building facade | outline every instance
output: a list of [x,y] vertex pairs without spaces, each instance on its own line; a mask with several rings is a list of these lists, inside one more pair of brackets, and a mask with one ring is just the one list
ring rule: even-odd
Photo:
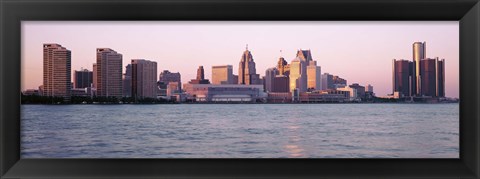
[[302,92],[306,92],[307,90],[307,81],[306,66],[306,62],[297,57],[291,62],[290,67],[290,77],[289,75],[290,90],[293,94],[294,90],[296,90],[301,93]]
[[415,90],[413,90],[411,95],[413,96],[414,95],[421,94],[421,77],[420,73],[421,69],[421,64],[420,64],[422,59],[426,59],[426,42],[414,42],[412,46],[413,50],[413,58],[412,56],[413,61],[413,65],[414,71],[412,71],[413,81],[413,83],[412,88]]
[[190,84],[210,84],[210,81],[209,80],[204,78],[204,70],[203,66],[199,66],[197,70],[197,72],[196,79],[192,79],[189,83]]
[[184,87],[185,92],[187,95],[187,99],[191,99],[196,101],[213,102],[211,101],[228,102],[253,102],[259,99],[263,99],[267,97],[267,94],[263,92],[263,85],[240,85],[236,84],[230,85],[198,84],[185,84]]
[[307,67],[307,89],[311,91],[316,90],[321,90],[321,67],[317,65],[316,61],[310,61],[308,66]]
[[275,68],[270,68],[266,70],[264,79],[265,87],[265,91],[268,92],[273,92],[275,84],[275,78],[279,73],[279,71]]
[[97,48],[97,58],[96,69],[97,76],[96,74],[97,80],[97,96],[106,97],[115,97],[119,100],[123,95],[122,72],[122,65],[123,61],[122,54],[118,53],[110,48]]
[[221,66],[212,66],[212,84],[234,84],[233,73],[233,69],[232,65],[223,65]]
[[132,95],[135,99],[152,98],[156,98],[157,94],[157,62],[141,59],[131,59],[132,71]]
[[123,96],[126,97],[132,97],[132,66],[133,65],[129,64],[125,67],[126,70],[124,75],[123,76]]
[[256,69],[254,60],[252,55],[247,46],[247,47],[243,54],[242,55],[239,65],[238,82],[238,84],[244,84],[248,85],[257,84],[261,84],[259,75],[257,74],[256,73]]
[[43,96],[48,96],[63,97],[65,101],[69,101],[71,94],[72,83],[71,82],[71,51],[62,46],[58,44],[43,44]]
[[74,88],[84,88],[91,87],[93,82],[93,72],[86,69],[83,69],[78,71],[76,70],[75,69],[74,76]]

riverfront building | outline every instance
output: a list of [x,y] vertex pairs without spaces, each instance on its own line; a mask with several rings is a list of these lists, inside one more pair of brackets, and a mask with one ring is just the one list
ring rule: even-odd
[[62,46],[58,44],[43,44],[43,96],[50,96],[63,97],[67,102],[70,98],[72,85],[71,80],[71,51]]
[[279,73],[279,71],[275,68],[270,68],[266,70],[264,79],[265,85],[265,91],[267,92],[271,92],[275,91],[273,89],[275,85],[275,78]]
[[123,75],[123,96],[126,97],[132,97],[132,66],[133,65],[129,64],[124,68],[126,68],[126,72]]
[[311,91],[316,90],[321,90],[321,67],[317,65],[316,61],[310,61],[308,66],[307,67],[307,89]]
[[263,92],[263,85],[243,85],[231,84],[227,85],[223,84],[222,85],[206,84],[184,84],[184,90],[187,95],[187,99],[198,101],[210,102],[214,101],[233,102],[253,102],[259,99],[263,99],[267,97],[267,94]]
[[97,84],[96,88],[97,92],[97,96],[106,97],[115,97],[119,100],[123,95],[122,72],[122,54],[118,53],[110,48],[97,48],[96,70]]
[[135,99],[150,98],[156,98],[157,96],[157,62],[141,59],[131,59],[132,71],[132,95]]
[[254,60],[252,55],[247,46],[246,49],[242,55],[241,59],[239,63],[238,83],[239,84],[253,85],[254,84],[262,84],[262,83],[260,79],[259,74],[256,73],[256,69]]
[[238,83],[234,83],[233,74],[233,69],[232,65],[223,65],[221,66],[212,66],[212,84],[236,84]]
[[197,72],[196,79],[192,79],[189,83],[190,84],[210,84],[210,81],[209,80],[204,78],[204,70],[203,66],[199,66],[197,70]]
[[306,66],[306,62],[301,59],[302,58],[297,57],[291,62],[290,67],[290,72],[289,79],[290,77],[289,83],[290,83],[289,87],[292,94],[295,90],[299,92],[306,92],[307,90],[307,81]]
[[416,42],[413,45],[413,61],[393,59],[392,66],[392,94],[398,92],[398,96],[409,97],[445,97],[445,59],[439,60],[438,57],[434,59],[426,58],[426,48],[425,50],[426,43]]
[[93,72],[86,69],[83,69],[79,71],[75,70],[74,75],[74,88],[84,88],[91,87],[91,86],[93,82]]

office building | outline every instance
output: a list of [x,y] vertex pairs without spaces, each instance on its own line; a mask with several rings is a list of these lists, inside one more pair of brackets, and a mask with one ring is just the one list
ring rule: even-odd
[[212,84],[234,84],[233,81],[234,81],[233,76],[233,69],[232,65],[223,65],[221,66],[212,66]]
[[181,74],[179,72],[173,73],[168,70],[165,70],[161,72],[159,76],[159,82],[163,82],[164,84],[168,84],[170,82],[179,82],[177,83],[181,84]]
[[298,57],[291,62],[290,67],[290,77],[289,75],[290,81],[289,79],[290,87],[290,92],[294,93],[294,89],[301,93],[302,92],[306,92],[307,90],[306,62],[301,59]]
[[75,70],[74,75],[74,88],[84,88],[91,87],[91,86],[93,82],[93,72],[86,69],[83,69],[79,71]]
[[322,90],[335,89],[333,81],[333,75],[332,75],[328,73],[325,73],[321,75],[321,80],[322,86],[321,84]]
[[266,70],[264,79],[265,87],[266,92],[273,92],[273,89],[275,85],[275,78],[279,73],[279,71],[275,68],[270,68]]
[[110,48],[97,48],[96,71],[97,83],[96,90],[97,96],[106,97],[115,97],[119,100],[123,95],[122,72],[122,54],[118,53]]
[[254,60],[252,55],[247,46],[246,49],[242,55],[239,65],[238,82],[238,84],[245,84],[249,85],[256,84],[262,84],[260,80],[260,78],[258,74],[256,74],[256,69]]
[[271,92],[279,93],[283,93],[291,91],[289,89],[289,77],[285,75],[276,75],[273,79],[273,88],[272,86]]
[[132,95],[135,99],[150,98],[156,98],[157,94],[157,62],[141,59],[131,59],[132,71]]
[[421,74],[420,76],[421,66],[420,62],[422,59],[426,59],[426,42],[414,42],[412,46],[413,46],[413,63],[414,71],[412,71],[413,80],[412,87],[414,90],[412,91],[412,95],[422,94],[421,93]]
[[277,70],[278,70],[280,75],[290,76],[289,75],[290,67],[287,62],[283,57],[280,57],[277,63]]
[[421,83],[420,82],[421,89],[420,94],[423,96],[440,97],[444,97],[445,86],[444,81],[444,59],[440,60],[439,61],[438,57],[435,59],[431,59],[429,58],[421,60],[420,66],[421,65],[420,77]]
[[92,69],[93,73],[93,77],[92,81],[93,79],[92,84],[93,82],[92,87],[92,88],[96,88],[97,86],[97,67],[96,63],[93,63],[93,69],[92,67],[93,71]]
[[311,51],[309,50],[298,50],[297,53],[296,57],[300,58],[300,60],[307,62],[308,65],[308,62],[313,61],[312,54],[311,56]]
[[43,44],[43,96],[48,96],[63,97],[66,102],[70,100],[72,84],[71,81],[71,51],[62,46],[58,44]]
[[189,83],[190,84],[210,84],[210,81],[209,80],[204,78],[204,70],[203,66],[199,66],[199,69],[198,67],[197,72],[196,79],[192,79]]
[[317,65],[316,61],[309,61],[309,65],[307,67],[307,89],[310,91],[317,90],[321,90],[321,67]]
[[392,95],[394,92],[398,92],[403,96],[409,96],[413,95],[413,91],[417,89],[415,89],[411,88],[414,84],[413,78],[415,78],[413,70],[412,72],[411,70],[414,63],[402,59],[400,60],[393,59],[393,69],[392,82],[393,88]]

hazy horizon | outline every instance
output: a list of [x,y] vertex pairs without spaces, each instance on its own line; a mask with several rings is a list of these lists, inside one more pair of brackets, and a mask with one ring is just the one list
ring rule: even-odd
[[279,56],[283,56],[289,64],[295,57],[298,49],[310,49],[313,58],[321,68],[321,73],[329,73],[346,79],[348,84],[357,83],[364,86],[371,83],[377,96],[384,96],[392,92],[392,59],[412,59],[412,44],[417,41],[426,42],[426,57],[445,59],[445,91],[447,97],[459,97],[459,21],[396,21],[374,22],[370,21],[340,22],[319,21],[281,22],[245,21],[238,22],[228,21],[135,21],[128,22],[98,21],[22,21],[22,45],[21,90],[36,89],[43,83],[43,43],[57,43],[72,51],[72,73],[82,68],[92,70],[92,64],[96,62],[96,48],[110,48],[123,55],[123,72],[132,59],[145,59],[157,62],[157,76],[164,70],[181,73],[183,84],[195,78],[198,66],[204,66],[206,78],[211,80],[211,67],[218,65],[232,65],[234,74],[238,74],[238,64],[247,43],[256,64],[257,73],[264,77],[266,68],[276,67]]

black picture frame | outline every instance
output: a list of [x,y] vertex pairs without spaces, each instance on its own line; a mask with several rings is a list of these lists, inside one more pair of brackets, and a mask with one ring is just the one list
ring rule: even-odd
[[[113,1],[99,0],[0,0],[0,17],[1,21],[0,44],[0,115],[0,178],[148,178],[294,178],[480,178],[480,124],[479,120],[480,84],[480,4],[478,0],[299,0],[171,0],[117,0]],[[260,21],[297,20],[313,21],[318,20],[367,20],[378,21],[423,20],[434,21],[447,20],[460,21],[460,159],[20,159],[20,76],[21,28],[20,24],[22,20],[203,20],[256,20]]]

